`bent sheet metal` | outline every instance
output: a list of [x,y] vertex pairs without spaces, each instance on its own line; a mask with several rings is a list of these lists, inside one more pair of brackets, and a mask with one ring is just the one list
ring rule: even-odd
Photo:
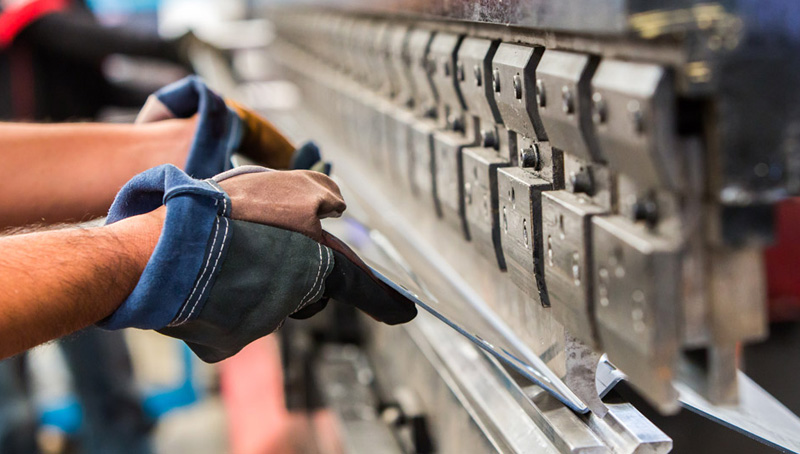
[[[461,288],[453,288],[447,299],[433,294],[425,284],[424,279],[414,273],[394,246],[380,232],[370,229],[351,217],[339,222],[344,235],[369,265],[379,279],[480,347],[547,391],[572,410],[581,413],[589,412],[588,406],[555,374],[549,369],[543,361],[513,335],[504,323],[476,296]],[[675,384],[680,393],[680,402],[685,408],[784,452],[800,454],[800,419],[745,375],[739,372],[741,398],[738,406],[720,406],[711,404],[681,382]],[[603,396],[625,375],[608,373],[614,368],[604,355],[598,367],[598,393]],[[470,305],[470,310],[465,310],[464,303]]]

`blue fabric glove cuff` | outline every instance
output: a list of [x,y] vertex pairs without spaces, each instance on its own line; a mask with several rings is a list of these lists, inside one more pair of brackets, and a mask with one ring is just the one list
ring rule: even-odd
[[193,179],[174,165],[162,165],[139,174],[127,183],[118,194],[109,212],[107,225],[128,217],[146,213],[166,204],[167,214],[158,243],[137,285],[131,294],[111,316],[97,324],[103,328],[114,329],[133,327],[144,329],[159,329],[182,324],[196,316],[195,309],[202,306],[209,293],[223,261],[230,242],[230,198],[214,181]]
[[231,156],[238,148],[242,139],[244,125],[239,116],[227,106],[224,100],[214,92],[197,76],[190,76],[158,90],[154,95],[176,118],[189,118],[198,113],[198,123],[185,168],[187,174],[195,178],[210,178],[232,167]]

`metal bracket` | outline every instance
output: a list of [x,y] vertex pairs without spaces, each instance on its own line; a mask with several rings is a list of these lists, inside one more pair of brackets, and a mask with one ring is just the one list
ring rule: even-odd
[[541,141],[548,140],[538,112],[536,103],[535,70],[544,51],[543,47],[532,47],[513,44],[503,43],[498,48],[492,61],[493,72],[491,78],[486,77],[487,81],[491,80],[495,100],[504,123],[508,129],[516,132],[527,138],[535,138]]
[[680,245],[675,241],[656,235],[620,216],[594,216],[592,220],[592,245],[594,253],[595,310],[599,339],[610,360],[626,373],[641,392],[664,413],[676,412],[678,408],[677,395],[671,383],[674,377],[678,350],[678,334],[677,323],[680,289]]
[[603,161],[592,124],[591,99],[591,79],[599,62],[598,58],[587,55],[567,52],[548,50],[542,57],[536,71],[536,100],[544,127],[551,145],[569,153],[573,154],[586,161]]
[[552,182],[537,177],[526,170],[518,167],[509,167],[497,169],[501,245],[511,280],[528,295],[546,307],[550,306],[549,298],[545,288],[542,244],[541,195],[543,191],[553,190]]
[[598,351],[599,345],[594,320],[594,284],[592,252],[591,220],[593,216],[606,213],[604,209],[587,202],[579,196],[563,190],[543,192],[542,197],[542,224],[545,271],[544,275],[554,314],[557,320],[562,323],[569,333]]
[[673,90],[671,78],[667,70],[657,65],[634,63],[611,60],[602,60],[592,80],[593,120],[602,154],[613,168],[635,180],[643,188],[665,188],[679,193],[685,189],[682,174],[683,162],[676,137],[675,112],[676,97]]

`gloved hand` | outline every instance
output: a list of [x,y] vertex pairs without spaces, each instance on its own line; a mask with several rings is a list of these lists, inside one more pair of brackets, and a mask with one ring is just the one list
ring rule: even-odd
[[[318,148],[310,143],[298,149],[270,123],[258,114],[231,100],[225,100],[213,91],[198,77],[190,76],[163,88],[150,96],[137,117],[136,122],[143,123],[175,118],[187,118],[198,115],[197,128],[184,171],[194,178],[209,178],[232,167],[231,160],[232,153],[240,153],[261,165],[276,169],[303,168],[309,169],[321,161]],[[317,166],[324,173],[327,168]]]
[[322,230],[320,218],[340,216],[346,207],[335,183],[323,174],[307,171],[279,172],[253,166],[237,168],[208,180],[194,180],[174,166],[166,165],[144,172],[129,182],[118,195],[109,213],[108,222],[112,223],[129,216],[146,213],[166,203],[166,217],[159,241],[135,289],[117,311],[99,325],[109,329],[132,327],[158,330],[164,334],[183,339],[202,360],[215,362],[233,355],[250,342],[276,330],[288,316],[307,317],[321,310],[330,298],[356,306],[377,320],[390,324],[407,322],[417,314],[414,304],[377,280],[359,258],[342,242]]

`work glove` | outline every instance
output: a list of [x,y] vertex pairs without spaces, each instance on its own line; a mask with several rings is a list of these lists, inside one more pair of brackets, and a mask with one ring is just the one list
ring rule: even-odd
[[224,99],[213,91],[198,77],[190,76],[161,89],[149,97],[136,119],[137,124],[176,118],[188,118],[198,115],[198,123],[184,170],[194,178],[210,178],[232,167],[231,158],[234,153],[239,153],[264,166],[275,169],[315,169],[329,174],[329,165],[323,164],[317,147],[312,143],[307,143],[298,149],[270,123],[260,115],[232,100]]
[[132,327],[157,330],[164,334],[181,339],[204,361],[215,362],[231,356],[249,343],[278,329],[288,315],[303,318],[318,312],[331,299],[356,306],[377,320],[390,324],[406,323],[417,315],[414,304],[378,280],[352,250],[322,229],[320,219],[340,216],[346,207],[336,184],[323,174],[310,171],[280,172],[254,166],[240,167],[206,180],[195,180],[174,166],[164,165],[139,174],[120,191],[111,208],[107,223],[151,211],[166,204],[166,217],[158,243],[135,289],[113,314],[98,324],[108,329]]

